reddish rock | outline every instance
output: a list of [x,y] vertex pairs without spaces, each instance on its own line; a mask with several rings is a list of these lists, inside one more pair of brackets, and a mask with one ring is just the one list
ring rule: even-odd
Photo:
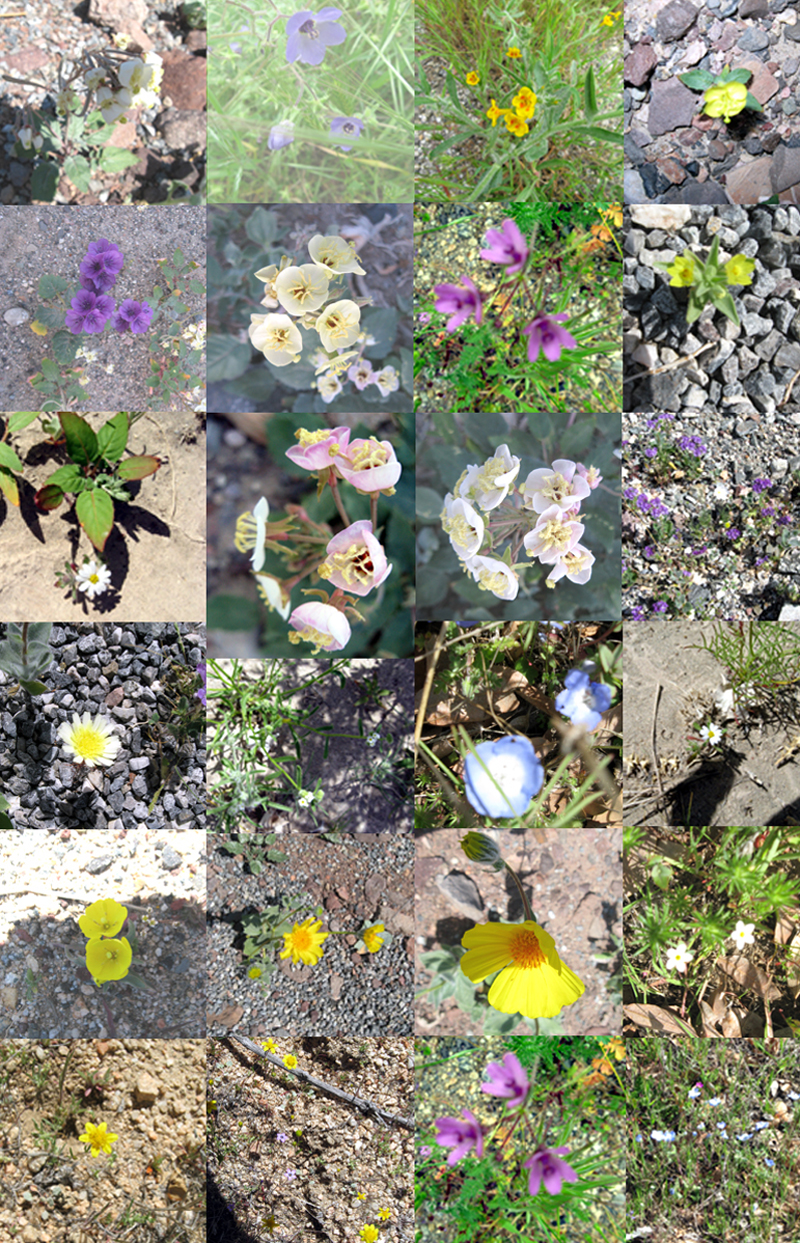
[[712,139],[708,145],[708,153],[713,159],[720,160],[724,159],[726,155],[730,152],[731,148],[730,144],[726,144],[718,139]]
[[675,160],[671,158],[661,158],[655,162],[660,171],[674,184],[681,184],[686,178],[686,170]]
[[675,77],[665,81],[657,80],[652,84],[648,123],[648,129],[654,137],[691,124],[696,105],[696,94],[688,89]]
[[187,50],[194,53],[206,50],[207,46],[207,32],[199,30],[190,31],[185,40],[185,46]]
[[773,191],[770,180],[770,167],[773,162],[770,157],[761,157],[751,162],[738,165],[727,173],[726,188],[732,201],[741,205],[754,205],[770,197]]
[[737,67],[746,68],[754,75],[747,88],[762,105],[775,95],[778,90],[778,81],[770,71],[769,67],[752,54],[745,54],[737,59]]
[[665,42],[671,42],[681,38],[690,28],[694,23],[700,10],[687,0],[671,0],[658,12],[656,23],[659,38]]
[[780,203],[788,203],[800,205],[800,185],[797,185],[781,192],[778,197]]
[[657,57],[651,46],[639,43],[625,59],[624,64],[624,75],[625,81],[635,86],[641,86],[646,82],[657,63]]
[[714,49],[718,51],[727,51],[732,48],[738,36],[739,32],[737,25],[732,22],[725,22],[720,38],[714,42]]
[[146,51],[152,49],[153,45],[152,41],[141,26],[148,14],[148,6],[145,0],[90,0],[88,18],[100,25],[128,35]]
[[206,105],[206,62],[204,58],[188,55],[179,49],[165,52],[163,59],[164,74],[161,89],[161,96],[165,103],[169,100],[169,105],[180,111],[203,110]]
[[739,18],[758,17],[763,17],[768,15],[770,11],[769,0],[742,0],[738,13]]
[[2,58],[6,71],[14,76],[18,74],[26,75],[42,67],[49,62],[50,56],[40,48],[31,48],[24,51],[6,56]]
[[127,120],[115,125],[112,134],[104,145],[125,149],[131,149],[137,140],[136,126],[141,116],[142,109],[128,108],[125,113]]

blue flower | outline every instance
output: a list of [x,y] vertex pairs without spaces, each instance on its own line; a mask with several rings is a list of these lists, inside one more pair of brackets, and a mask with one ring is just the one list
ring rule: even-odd
[[[334,117],[331,122],[330,127],[332,136],[342,134],[345,138],[351,138],[355,139],[359,138],[366,123],[355,117]],[[337,141],[336,145],[340,145],[343,151],[348,152],[353,149],[351,146],[346,146]]]
[[291,121],[281,121],[276,125],[271,127],[267,143],[269,150],[278,150],[291,144],[294,140],[294,123]]
[[565,689],[556,697],[555,706],[558,711],[569,717],[574,725],[583,725],[589,731],[593,731],[600,723],[602,714],[611,706],[612,691],[608,686],[600,683],[590,683],[588,672],[573,669],[565,678]]
[[325,7],[316,14],[309,10],[300,11],[289,18],[287,22],[287,37],[286,58],[289,63],[299,60],[303,63],[311,65],[318,65],[322,63],[327,47],[340,44],[346,39],[346,32],[336,21],[342,14],[341,10],[331,7]]
[[494,818],[520,816],[526,812],[533,798],[543,786],[544,771],[531,742],[523,736],[513,735],[491,742],[481,743],[465,757],[465,792],[470,805],[482,815]]

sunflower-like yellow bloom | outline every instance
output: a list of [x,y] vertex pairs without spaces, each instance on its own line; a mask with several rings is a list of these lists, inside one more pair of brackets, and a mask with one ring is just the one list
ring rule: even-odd
[[319,932],[322,920],[314,920],[313,916],[308,918],[300,924],[295,923],[291,931],[284,934],[285,949],[279,954],[282,959],[291,956],[294,965],[301,961],[306,965],[316,965],[322,955],[322,945],[325,939],[329,936],[329,932]]
[[380,935],[385,932],[385,926],[382,924],[376,924],[364,930],[361,935],[363,941],[366,948],[369,953],[375,953],[379,951],[383,943],[383,937]]
[[500,972],[489,990],[488,999],[490,1005],[502,1013],[510,1014],[519,1013],[530,1018],[556,1017],[564,1005],[573,1004],[585,991],[585,984],[559,959],[553,938],[532,920],[519,924],[491,923],[470,928],[462,938],[462,944],[467,950],[460,962],[461,970],[475,984],[496,972]]

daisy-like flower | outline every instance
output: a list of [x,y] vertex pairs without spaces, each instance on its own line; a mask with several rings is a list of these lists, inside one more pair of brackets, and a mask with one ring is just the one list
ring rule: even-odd
[[234,542],[238,551],[245,552],[252,549],[251,561],[254,573],[258,573],[262,568],[265,556],[266,524],[269,513],[269,506],[265,497],[261,497],[255,506],[253,512],[248,511],[240,515],[237,520]]
[[563,962],[556,952],[554,939],[534,921],[526,921],[520,924],[490,923],[470,928],[462,938],[462,944],[467,950],[460,962],[461,971],[474,983],[479,983],[490,975],[500,971],[489,990],[488,1003],[503,1014],[519,1013],[530,1018],[555,1017],[565,1005],[573,1004],[585,991],[585,985]]
[[297,1067],[298,1063],[297,1058],[291,1054],[286,1054],[282,1060],[285,1067],[289,1069],[293,1069]]
[[717,745],[721,740],[723,736],[722,731],[719,727],[713,724],[709,724],[701,727],[700,731],[700,735],[703,740],[712,746]]
[[97,765],[102,766],[110,765],[116,757],[121,745],[120,741],[113,733],[113,728],[108,720],[100,714],[93,718],[89,712],[85,712],[82,717],[77,714],[73,715],[71,724],[65,722],[59,728],[57,733],[74,762],[83,763],[90,767]]
[[694,957],[693,953],[689,952],[686,943],[682,942],[674,948],[667,949],[666,967],[667,971],[675,971],[680,974],[685,974],[687,970],[688,964]]
[[91,600],[103,593],[109,588],[111,581],[111,573],[105,565],[98,565],[95,561],[91,560],[83,564],[77,573],[76,582],[77,590],[84,592]]
[[98,1125],[86,1122],[86,1131],[79,1137],[79,1141],[91,1145],[91,1155],[94,1159],[102,1153],[111,1155],[112,1149],[112,1144],[117,1141],[119,1135],[107,1131],[107,1123],[103,1122]]
[[755,939],[753,933],[755,924],[747,924],[742,921],[737,921],[735,931],[729,935],[739,949],[743,949],[744,945],[751,945],[755,943]]
[[275,1052],[277,1049],[277,1045],[274,1040],[270,1038],[261,1042],[263,1049],[267,1052]]
[[100,984],[109,980],[118,980],[126,977],[132,961],[132,949],[126,937],[119,939],[91,939],[86,944],[86,966],[96,983]]
[[378,1216],[381,1220],[386,1221],[390,1219],[391,1215],[390,1209],[386,1208],[382,1208],[378,1210]]
[[127,909],[112,899],[102,899],[90,904],[78,921],[80,929],[87,938],[94,939],[105,937],[114,937],[121,929],[127,917]]
[[315,920],[312,915],[300,924],[294,923],[292,931],[284,934],[285,949],[279,954],[282,959],[291,956],[293,964],[300,962],[311,966],[316,965],[322,955],[322,946],[325,939],[330,935],[328,931],[320,932],[322,920]]
[[256,979],[260,978],[262,974],[262,970],[257,967],[252,967],[248,972],[248,978],[252,979]]
[[379,742],[380,736],[378,732],[373,732],[366,738],[367,746],[371,748],[375,746]]
[[379,951],[383,943],[383,937],[380,935],[385,932],[385,928],[383,924],[377,924],[366,929],[362,932],[361,936],[366,948],[369,953],[375,953]]

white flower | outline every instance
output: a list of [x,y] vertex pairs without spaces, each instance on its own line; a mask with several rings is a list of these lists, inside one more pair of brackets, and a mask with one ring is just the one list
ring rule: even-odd
[[265,556],[266,524],[269,513],[269,506],[266,498],[262,497],[251,512],[246,512],[238,517],[234,542],[238,551],[243,552],[252,549],[251,562],[255,573],[261,570]]
[[399,388],[399,378],[395,369],[391,366],[386,366],[381,371],[374,374],[372,380],[377,386],[384,397]]
[[305,791],[302,791],[298,797],[298,803],[300,807],[305,808],[309,807],[315,800],[313,793]]
[[328,295],[329,277],[323,269],[314,264],[307,264],[300,266],[291,266],[284,269],[279,273],[274,282],[275,294],[282,307],[292,315],[300,316],[306,312],[318,310],[324,303]]
[[332,372],[321,377],[317,383],[317,390],[323,401],[328,404],[343,391],[343,386],[337,375]]
[[284,366],[299,360],[303,345],[301,333],[288,315],[270,313],[266,315],[251,314],[251,322],[248,332],[251,342],[256,349],[262,351],[267,359],[276,366]]
[[380,740],[380,736],[378,732],[373,732],[366,738],[367,745],[371,748],[377,745]]
[[714,493],[714,498],[717,500],[722,502],[727,501],[730,495],[730,488],[724,483],[720,482],[715,486]]
[[77,714],[73,715],[72,724],[63,723],[56,732],[75,762],[84,763],[89,767],[110,765],[116,757],[121,745],[120,740],[114,736],[112,724],[99,713],[94,719],[87,711],[82,718]]
[[116,121],[124,115],[126,108],[132,104],[132,96],[130,91],[123,89],[113,91],[107,87],[101,87],[96,94],[96,103],[102,114],[105,122],[110,124]]
[[723,735],[721,730],[716,725],[710,724],[703,727],[699,730],[701,738],[712,746],[716,746],[721,740]]
[[83,345],[76,352],[76,357],[80,356],[88,363],[96,361],[98,356],[96,351],[91,350]]
[[746,945],[754,944],[755,940],[753,934],[755,924],[746,924],[742,921],[738,921],[734,931],[730,936],[736,943],[737,947],[741,949]]
[[499,506],[506,497],[510,487],[519,472],[520,459],[510,454],[507,445],[500,445],[492,458],[488,459],[481,467],[469,466],[458,480],[454,488],[454,495],[478,504],[486,512]]
[[63,115],[70,111],[78,102],[78,98],[75,90],[71,87],[67,87],[57,93],[56,98],[56,110],[59,115]]
[[279,580],[265,574],[255,573],[257,590],[268,607],[277,612],[285,621],[289,617],[291,610],[290,593],[285,590]]
[[87,90],[94,91],[99,88],[106,78],[106,71],[102,68],[96,67],[88,70],[84,74],[84,82]]
[[489,591],[500,599],[514,600],[518,594],[519,584],[518,578],[504,562],[497,559],[478,555],[471,558],[465,562],[466,567],[483,590]]
[[359,335],[360,327],[360,310],[357,304],[351,300],[344,299],[330,304],[317,319],[315,326],[324,348],[330,352],[351,345]]
[[111,584],[111,574],[108,568],[102,564],[98,565],[93,559],[81,566],[77,573],[76,584],[78,590],[86,593],[91,600],[106,591]]
[[31,127],[25,127],[21,128],[18,134],[18,140],[24,149],[27,150],[31,149],[33,138],[33,132]]
[[452,546],[459,557],[465,560],[474,556],[478,553],[484,538],[484,521],[473,507],[466,501],[459,498],[454,500],[452,494],[448,493],[445,498],[444,507],[440,516],[443,528],[448,535]]
[[666,966],[668,971],[674,970],[681,974],[686,973],[688,963],[695,957],[692,953],[688,951],[686,943],[680,942],[675,949],[671,948],[667,950]]
[[330,277],[339,274],[353,272],[364,275],[365,271],[360,267],[354,246],[339,235],[314,235],[308,245],[309,252],[314,263],[325,270]]

